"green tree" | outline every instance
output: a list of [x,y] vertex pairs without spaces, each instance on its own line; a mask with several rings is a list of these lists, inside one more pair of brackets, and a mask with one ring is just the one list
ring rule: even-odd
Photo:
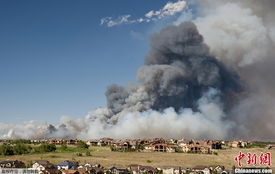
[[24,144],[20,143],[19,143],[14,146],[13,147],[14,153],[18,155],[30,153],[32,149],[31,146],[28,146]]
[[76,156],[82,156],[82,153],[80,152],[76,152]]
[[91,156],[91,154],[89,150],[88,149],[85,153],[86,156]]
[[141,144],[137,145],[137,150],[144,150],[144,148],[145,150],[144,145],[139,145]]
[[31,141],[29,140],[21,139],[17,139],[19,140],[14,140],[10,143],[15,144],[31,144]]
[[56,150],[56,146],[53,144],[41,144],[38,149],[38,151],[43,153],[44,152],[52,152]]
[[88,149],[89,148],[89,144],[88,146],[85,142],[81,141],[80,141],[77,143],[77,147],[83,149]]
[[14,151],[12,146],[8,145],[4,145],[0,146],[0,154],[3,155],[7,156],[8,155],[14,155]]
[[66,143],[62,143],[60,149],[63,151],[67,150],[67,148],[68,148]]

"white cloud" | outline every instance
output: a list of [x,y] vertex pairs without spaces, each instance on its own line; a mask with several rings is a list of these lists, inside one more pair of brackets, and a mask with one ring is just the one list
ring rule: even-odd
[[146,13],[143,17],[136,19],[130,19],[131,15],[124,15],[117,17],[119,18],[114,19],[111,17],[105,17],[101,19],[100,25],[105,25],[109,27],[112,27],[117,25],[133,23],[138,23],[149,22],[159,20],[164,18],[168,16],[172,16],[179,12],[183,11],[186,5],[186,3],[184,0],[180,0],[176,2],[168,2],[168,3],[164,5],[164,7],[156,11],[152,10]]
[[148,18],[150,18],[154,15],[154,11],[151,11],[147,13],[144,15]]
[[168,2],[164,7],[162,10],[156,12],[155,14],[161,17],[163,17],[173,15],[183,10],[186,4],[186,2],[184,1],[179,1],[175,3]]
[[101,19],[101,23],[99,24],[103,25],[105,24],[109,27],[116,26],[114,25],[119,25],[123,23],[130,23],[132,22],[128,19],[132,16],[130,15],[124,15],[119,17],[115,20],[113,20],[112,17],[106,17]]

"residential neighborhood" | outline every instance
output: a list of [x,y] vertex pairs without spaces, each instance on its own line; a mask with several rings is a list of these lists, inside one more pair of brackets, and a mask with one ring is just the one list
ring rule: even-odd
[[[156,166],[158,167],[140,165],[136,164],[132,164],[127,166],[114,165],[112,166],[104,167],[99,164],[85,163],[87,164],[78,164],[78,162],[72,161],[67,160],[59,163],[60,164],[53,164],[46,160],[36,160],[33,164],[28,170],[34,171],[34,173],[43,174],[182,174],[187,173],[192,174],[202,173],[206,174],[217,173],[230,173],[230,169],[226,171],[224,167],[219,165],[215,166],[197,166],[193,168],[190,168],[182,166]],[[0,163],[9,165],[1,165],[0,170],[3,168],[23,168],[25,164],[21,161],[14,159],[8,159]]]
[[165,139],[161,138],[147,139],[140,139],[128,140],[130,139],[120,140],[122,139],[117,140],[109,138],[103,138],[99,139],[95,139],[85,142],[89,145],[94,146],[109,146],[114,151],[129,151],[152,152],[177,152],[194,153],[213,154],[216,150],[220,149],[229,148],[246,147],[251,142],[241,140],[237,141],[228,141],[228,142],[221,140],[205,140],[183,139]]
[[[71,139],[51,139],[11,140],[0,140],[1,146],[18,148],[22,142],[29,145],[27,146],[39,149],[40,146],[44,147],[51,148],[49,151],[44,151],[45,153],[50,152],[55,153],[56,148],[69,147],[77,149],[82,148],[82,152],[86,152],[94,148],[97,149],[109,149],[109,153],[136,153],[151,154],[149,153],[160,154],[187,153],[205,156],[214,157],[220,152],[224,150],[247,148],[255,146],[262,145],[257,142],[251,142],[243,140],[226,141],[222,140],[215,140],[177,139],[151,138],[152,139],[123,139],[102,138],[98,139],[87,140]],[[85,162],[73,159],[67,159],[53,163],[50,159],[37,159],[30,164],[26,164],[19,159],[9,158],[0,162],[0,169],[19,168],[26,168],[40,174],[84,174],[88,173],[99,174],[186,174],[184,173],[194,174],[201,173],[206,174],[210,174],[214,173],[223,174],[232,172],[232,168],[225,168],[222,164],[210,165],[199,164],[191,167],[184,164],[171,166],[169,165],[164,165],[150,164],[151,160],[147,160],[147,165],[141,164],[130,163],[122,165],[118,163],[110,166],[106,165],[105,166],[95,162],[89,151],[89,153],[85,155],[86,159]],[[274,144],[268,144],[262,149],[275,150]],[[82,153],[77,152],[76,155],[81,157]],[[37,153],[42,153],[38,151]]]
[[[161,138],[141,139],[114,139],[104,137],[106,138],[94,139],[90,140],[68,139],[36,139],[26,140],[31,144],[37,145],[41,144],[64,145],[76,145],[79,143],[84,143],[88,146],[109,147],[113,151],[130,152],[128,151],[145,152],[163,152],[174,153],[172,152],[179,153],[194,153],[211,154],[215,154],[216,150],[222,149],[237,148],[243,148],[253,146],[255,143],[243,140],[223,141],[225,140],[206,140],[184,139],[185,138],[179,139],[165,139]],[[0,145],[7,145],[10,143],[9,140],[0,140]],[[269,144],[265,147],[271,150],[275,148],[274,144]]]

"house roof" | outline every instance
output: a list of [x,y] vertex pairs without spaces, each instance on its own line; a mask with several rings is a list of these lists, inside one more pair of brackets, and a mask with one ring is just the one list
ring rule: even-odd
[[127,167],[134,171],[142,170],[142,171],[146,170],[147,171],[157,171],[157,169],[151,166],[144,166],[142,165],[132,164]]
[[63,173],[68,174],[78,174],[81,173],[77,171],[79,170],[62,170]]
[[93,167],[97,167],[102,166],[98,163],[87,163],[81,166],[85,167],[89,167],[89,166]]
[[50,162],[46,160],[38,160],[34,162],[40,164],[42,165],[45,164],[49,164]]
[[187,146],[190,147],[198,147],[211,148],[211,146],[207,145],[193,144]]
[[37,163],[40,165],[41,165],[46,168],[50,169],[54,169],[57,167],[55,165],[46,160],[38,160],[34,162]]
[[67,160],[62,162],[58,164],[56,165],[58,166],[74,166],[78,165],[78,163],[73,161],[69,161]]
[[1,161],[0,164],[6,164],[11,163],[15,165],[22,165],[25,163],[19,160],[12,159],[8,159],[4,161]]
[[103,169],[98,167],[85,167],[80,170],[92,171],[95,171],[97,173],[101,171],[103,172]]
[[140,170],[147,171],[155,171],[156,173],[157,169],[151,166],[141,166]]
[[178,146],[169,144],[161,143],[157,143],[159,144],[154,144],[151,146],[162,146],[175,148]]
[[[4,161],[11,161],[9,162],[14,161],[19,161],[21,160],[15,159],[7,159]],[[22,162],[23,161],[21,161],[21,162]]]
[[88,171],[84,168],[81,168],[79,169],[76,170],[80,173],[78,174],[84,174]]
[[209,168],[216,169],[220,168],[224,170],[226,168],[222,165],[212,165],[208,166]]
[[41,171],[45,173],[47,172],[51,174],[61,174],[63,173],[59,170],[55,169],[46,169],[45,171]]
[[185,167],[177,166],[161,166],[157,168],[162,169],[176,169],[177,170],[182,169]]
[[117,165],[115,164],[107,168],[110,170],[114,169],[121,170],[127,170],[124,166],[120,165]]
[[205,166],[197,165],[199,166],[196,166],[192,169],[197,170],[203,170],[209,167]]

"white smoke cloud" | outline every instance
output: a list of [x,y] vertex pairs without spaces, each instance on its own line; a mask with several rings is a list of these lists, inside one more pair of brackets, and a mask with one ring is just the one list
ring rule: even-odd
[[30,121],[23,124],[8,124],[0,123],[0,138],[3,139],[10,139],[10,138],[14,139],[23,138],[25,139],[35,137],[45,138],[43,137],[47,132],[47,126],[45,125],[40,125],[37,123],[33,121]]
[[[108,119],[109,112],[107,108],[100,108],[90,112],[84,119],[79,119],[77,120],[66,117],[61,118],[59,126],[57,126],[55,131],[50,132],[46,125],[38,125],[33,122],[26,123],[25,125],[12,125],[13,129],[8,129],[12,126],[1,124],[0,131],[0,138],[40,138],[63,137],[63,138],[70,137],[85,139],[105,137],[122,138],[130,138],[134,137],[145,138],[159,137],[170,138],[181,138],[185,137],[194,138],[202,138],[221,139],[227,137],[227,133],[233,125],[233,123],[229,121],[224,121],[224,115],[219,99],[218,91],[214,89],[209,89],[198,102],[199,110],[195,112],[191,109],[185,108],[178,112],[177,112],[172,108],[168,108],[161,112],[150,110],[142,112],[137,111],[120,113],[119,119],[117,120],[116,124],[112,124],[107,121]],[[40,132],[37,134],[38,129]]]
[[213,9],[205,16],[198,18],[194,21],[198,27],[199,30],[205,38],[205,42],[209,45],[211,51],[214,55],[223,60],[232,62],[238,66],[244,66],[260,61],[266,57],[269,42],[268,39],[268,31],[266,27],[265,27],[261,18],[253,14],[251,8],[241,7],[239,3],[226,3]]
[[100,25],[105,25],[109,27],[112,27],[117,25],[135,23],[139,23],[155,21],[162,19],[168,16],[172,16],[179,12],[183,11],[186,5],[186,2],[182,0],[180,0],[176,2],[169,2],[162,8],[156,11],[152,10],[146,13],[143,17],[136,19],[130,19],[131,17],[131,15],[124,15],[117,17],[119,18],[114,19],[111,17],[105,17],[101,19]]

